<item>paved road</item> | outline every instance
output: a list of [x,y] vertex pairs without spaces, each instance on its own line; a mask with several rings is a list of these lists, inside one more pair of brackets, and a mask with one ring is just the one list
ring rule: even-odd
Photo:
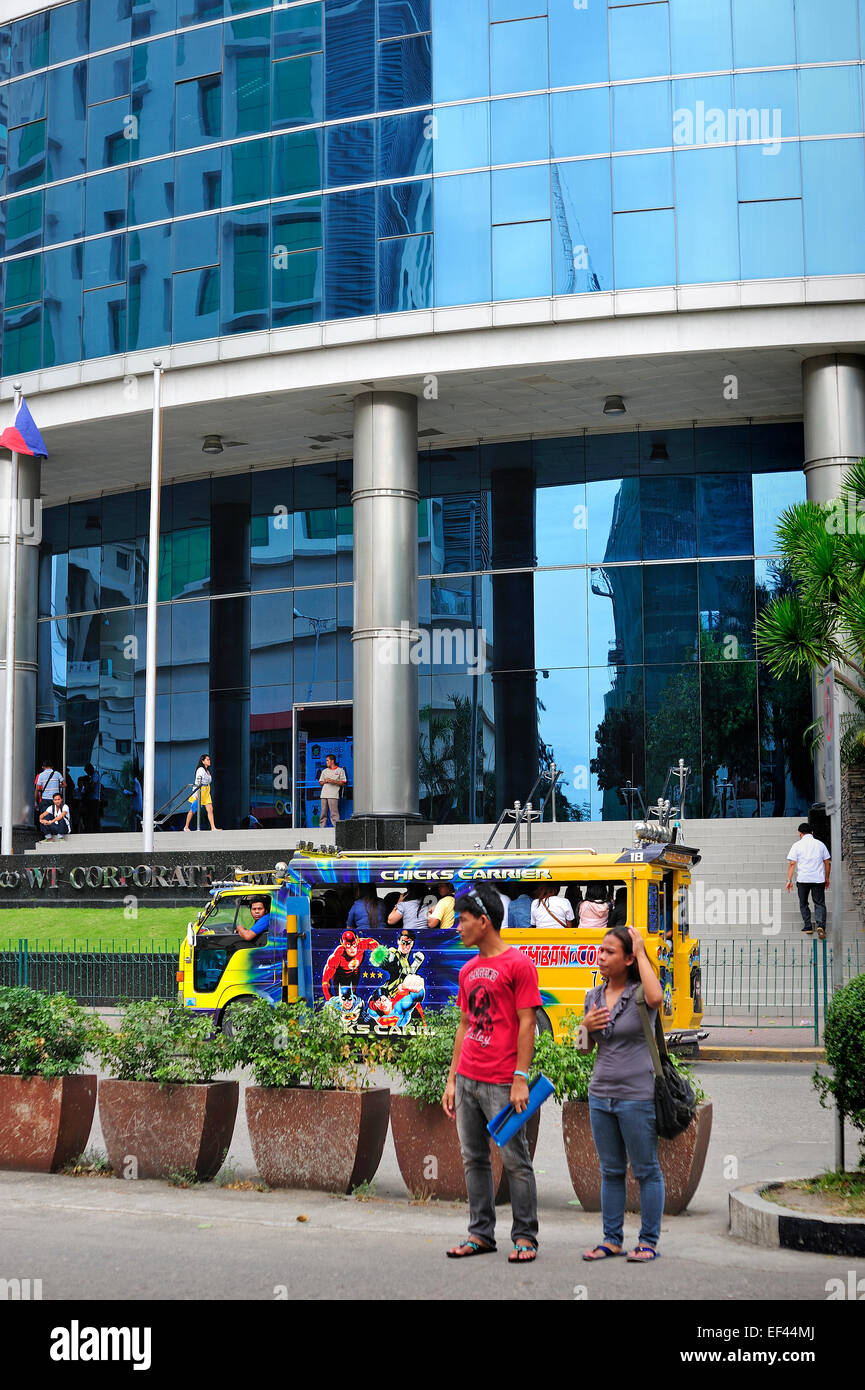
[[[727,1191],[740,1182],[811,1174],[833,1163],[832,1116],[820,1107],[810,1082],[811,1067],[793,1064],[701,1063],[698,1072],[715,1105],[715,1125],[704,1178],[688,1214],[664,1220],[660,1261],[648,1268],[614,1260],[601,1266],[582,1263],[579,1252],[600,1236],[599,1219],[575,1207],[562,1151],[559,1111],[545,1106],[536,1161],[540,1194],[541,1256],[531,1269],[507,1266],[507,1209],[502,1210],[499,1255],[461,1264],[443,1259],[443,1249],[464,1234],[465,1206],[409,1203],[389,1140],[372,1201],[286,1191],[261,1194],[204,1187],[185,1191],[160,1183],[0,1174],[0,1278],[41,1278],[44,1299],[272,1299],[276,1297],[406,1299],[478,1296],[497,1299],[688,1299],[825,1301],[828,1278],[865,1277],[865,1262],[755,1247],[727,1236]],[[231,1155],[240,1174],[253,1167],[242,1122]],[[636,1218],[628,1217],[627,1235],[636,1236]]]

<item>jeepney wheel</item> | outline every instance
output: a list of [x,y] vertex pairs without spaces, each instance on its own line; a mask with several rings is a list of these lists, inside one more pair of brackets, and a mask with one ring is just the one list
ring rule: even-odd
[[225,1038],[231,1040],[235,1037],[232,1016],[234,1011],[246,1005],[256,1002],[257,996],[246,995],[237,997],[229,1002],[222,1011],[220,1022],[220,1030]]
[[548,1016],[544,1010],[540,1007],[536,1009],[536,1036],[546,1033],[553,1034],[553,1029],[552,1024]]

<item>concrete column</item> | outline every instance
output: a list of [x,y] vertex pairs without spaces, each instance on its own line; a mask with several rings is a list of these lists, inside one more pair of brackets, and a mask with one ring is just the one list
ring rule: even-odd
[[[39,545],[41,538],[40,459],[20,455],[18,478],[17,600],[15,665],[13,823],[15,827],[32,826],[36,712]],[[0,690],[4,689],[8,556],[8,504],[11,476],[11,457],[5,453],[0,459]],[[0,702],[0,748],[4,740],[2,700]]]
[[416,396],[385,391],[364,393],[355,398],[353,480],[354,591],[353,656],[354,690],[354,817],[418,816],[418,668],[410,659],[408,634],[416,632],[418,619],[417,530],[418,485]]
[[865,455],[865,357],[848,354],[829,354],[806,359],[803,363],[804,426],[805,453],[804,462],[808,499],[818,503],[832,500],[840,494],[844,469]]

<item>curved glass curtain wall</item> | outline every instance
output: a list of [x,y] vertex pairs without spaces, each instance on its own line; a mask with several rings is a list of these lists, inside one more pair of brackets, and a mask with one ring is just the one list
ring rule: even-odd
[[440,305],[665,285],[863,272],[865,256],[858,230],[865,220],[862,66],[865,38],[858,0],[668,0],[578,7],[573,0],[330,0],[259,7],[252,0],[76,0],[0,30],[0,126],[2,133],[3,374],[211,336]]

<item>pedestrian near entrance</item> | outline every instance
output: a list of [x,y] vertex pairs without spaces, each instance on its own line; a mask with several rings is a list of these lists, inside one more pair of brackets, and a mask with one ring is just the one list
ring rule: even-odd
[[330,816],[330,823],[333,828],[340,819],[339,810],[339,800],[341,792],[347,781],[345,770],[337,765],[337,761],[335,755],[329,753],[326,757],[326,765],[319,775],[319,781],[321,785],[321,813],[320,824],[322,828],[326,827],[328,813]]
[[[468,1238],[446,1252],[449,1258],[466,1258],[495,1251],[495,1192],[490,1157],[488,1122],[510,1103],[519,1114],[526,1109],[529,1097],[529,1070],[533,1055],[537,1008],[541,1004],[536,967],[526,954],[503,943],[500,933],[503,914],[498,892],[487,884],[480,884],[455,900],[461,944],[479,953],[460,970],[458,1000],[461,1016],[456,1034],[451,1066],[441,1105],[449,1118],[456,1120],[465,1171],[469,1205]],[[537,1196],[525,1125],[500,1150],[510,1189],[512,1216],[510,1264],[528,1264],[536,1258],[538,1239]]]
[[810,824],[804,821],[798,828],[799,840],[791,847],[788,857],[786,891],[791,893],[794,871],[797,871],[797,889],[800,911],[803,922],[802,933],[813,936],[814,925],[809,902],[809,895],[813,900],[818,939],[826,939],[826,916],[825,895],[830,883],[831,857],[826,845],[812,834]]
[[62,773],[54,768],[50,761],[43,761],[41,771],[35,779],[36,796],[40,820],[43,812],[51,810],[53,805],[53,795],[57,792],[62,792],[64,787],[64,779]]
[[40,815],[40,824],[44,827],[46,840],[54,840],[62,838],[70,834],[70,814],[68,805],[64,803],[62,792],[58,791],[53,794],[51,805]]
[[207,813],[211,831],[215,831],[214,814],[211,789],[212,783],[211,760],[209,754],[204,754],[199,760],[196,770],[194,779],[196,791],[188,799],[190,807],[184,827],[184,831],[189,831],[191,819],[200,799],[200,803]]

